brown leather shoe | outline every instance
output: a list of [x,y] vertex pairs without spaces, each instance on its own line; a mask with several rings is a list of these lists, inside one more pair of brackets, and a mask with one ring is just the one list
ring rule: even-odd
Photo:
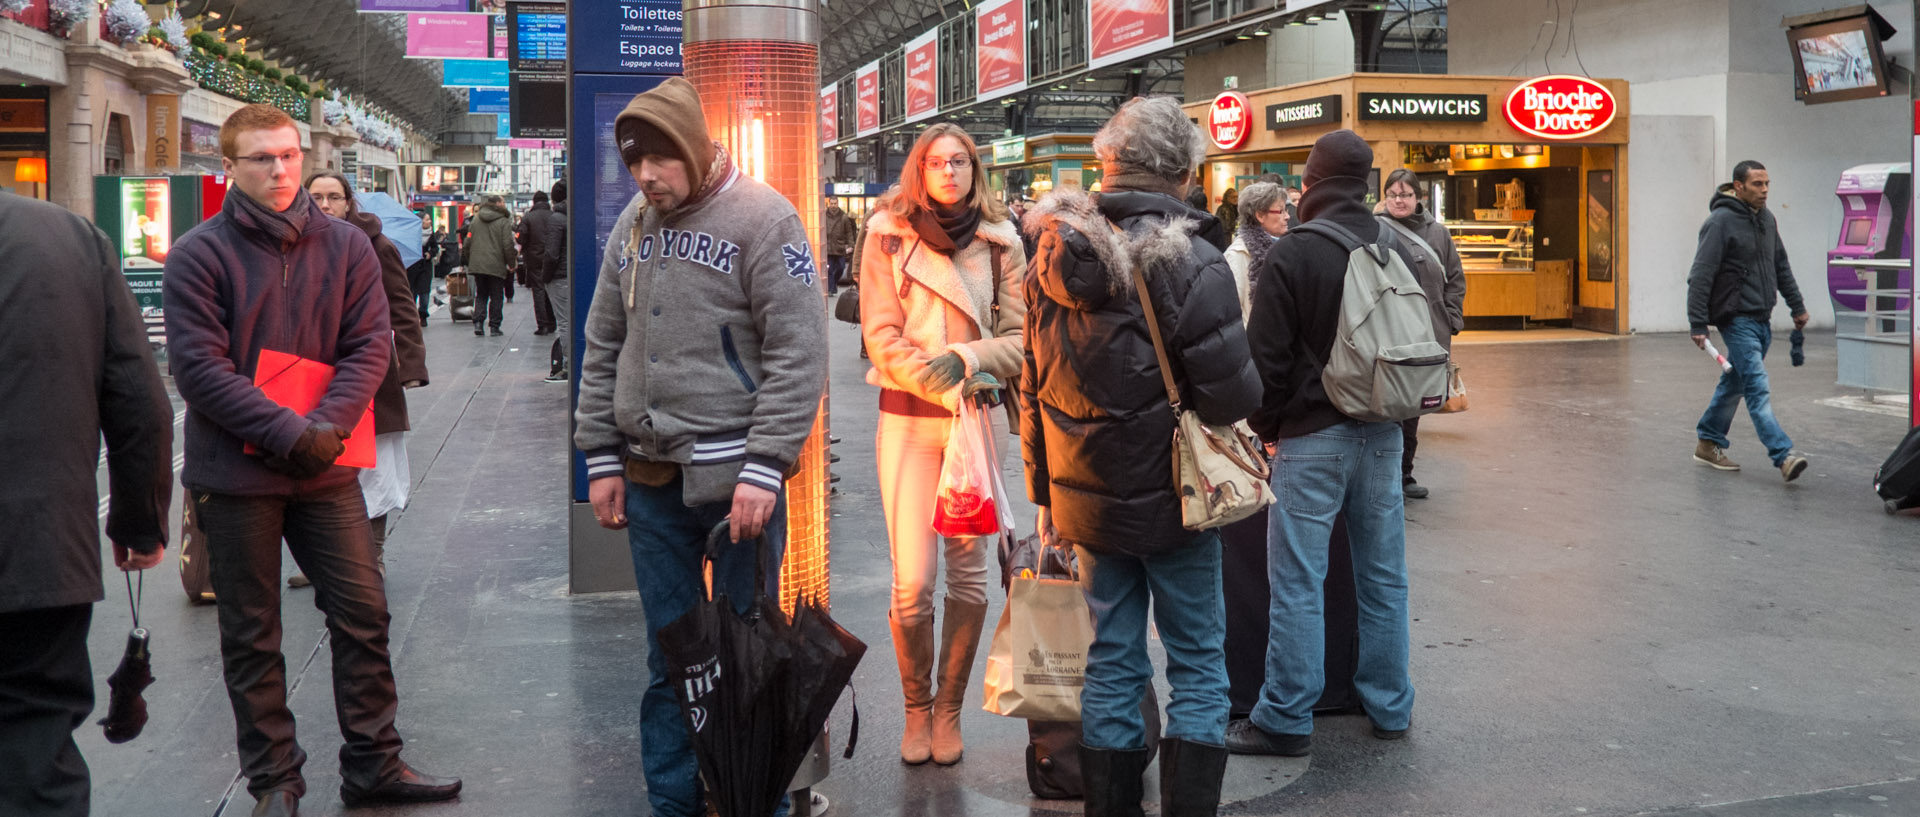
[[269,791],[258,800],[251,813],[251,817],[298,817],[298,797],[292,793],[284,790]]
[[455,798],[462,789],[462,781],[456,778],[444,778],[427,775],[403,764],[401,773],[393,779],[368,790],[359,790],[343,783],[340,790],[341,800],[348,806],[353,807],[375,804],[389,804],[443,801]]

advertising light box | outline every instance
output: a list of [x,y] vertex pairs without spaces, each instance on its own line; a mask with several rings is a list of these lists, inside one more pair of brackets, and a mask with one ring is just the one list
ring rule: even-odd
[[448,87],[469,87],[506,88],[508,84],[507,61],[486,59],[449,59],[442,62],[443,74],[442,85]]
[[938,108],[938,30],[930,30],[908,42],[904,50],[905,118],[910,122],[934,115]]
[[492,31],[489,14],[436,14],[416,13],[407,15],[406,56],[410,58],[461,59],[484,59],[491,56],[489,45]]
[[1027,85],[1025,45],[1025,8],[1023,0],[1003,0],[997,3],[988,2],[976,7],[976,57],[977,101],[986,101],[1024,89]]

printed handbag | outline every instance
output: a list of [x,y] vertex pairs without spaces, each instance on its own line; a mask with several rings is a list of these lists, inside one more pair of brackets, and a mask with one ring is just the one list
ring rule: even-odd
[[1437,413],[1456,413],[1468,411],[1468,400],[1467,391],[1458,364],[1450,361],[1448,367],[1447,400]]
[[1208,425],[1194,412],[1182,408],[1154,308],[1141,270],[1136,266],[1133,275],[1169,399],[1178,420],[1173,441],[1175,476],[1180,494],[1183,526],[1193,531],[1215,528],[1247,518],[1273,503],[1270,465],[1260,441],[1244,420],[1225,426]]

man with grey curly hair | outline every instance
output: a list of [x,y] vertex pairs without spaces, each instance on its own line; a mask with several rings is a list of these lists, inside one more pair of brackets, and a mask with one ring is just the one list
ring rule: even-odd
[[[1162,815],[1206,817],[1216,814],[1227,755],[1224,740],[1230,703],[1225,669],[1221,542],[1217,532],[1184,529],[1169,443],[1177,421],[1158,372],[1110,362],[1165,360],[1185,406],[1213,425],[1236,422],[1251,413],[1259,393],[1218,221],[1181,201],[1204,148],[1198,130],[1171,98],[1137,98],[1124,105],[1093,141],[1105,171],[1099,196],[1061,189],[1046,197],[1024,220],[1037,245],[1025,284],[1027,304],[1020,432],[1030,497],[1040,508],[1040,535],[1074,548],[1096,631],[1084,673],[1081,756],[1086,815],[1140,815],[1144,770],[1151,758],[1140,703],[1151,677],[1146,644],[1149,602],[1168,656],[1167,680],[1173,688],[1160,753]],[[1155,351],[1135,277],[1140,277],[1164,337],[1164,359]]]

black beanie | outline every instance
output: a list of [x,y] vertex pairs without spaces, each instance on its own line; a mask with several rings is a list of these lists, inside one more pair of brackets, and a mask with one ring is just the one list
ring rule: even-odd
[[1324,135],[1317,140],[1310,152],[1302,179],[1304,185],[1310,186],[1323,179],[1335,177],[1348,177],[1365,179],[1372,167],[1373,152],[1366,142],[1351,130],[1342,129]]
[[633,117],[621,117],[616,126],[616,140],[624,166],[631,166],[639,163],[644,155],[673,157],[684,161],[688,160],[679,145],[664,132],[645,120]]
[[536,204],[548,202],[548,194],[544,191],[535,190],[532,196],[532,201]]
[[551,192],[551,201],[555,203],[565,202],[568,197],[567,185],[564,179],[556,182],[552,185]]

